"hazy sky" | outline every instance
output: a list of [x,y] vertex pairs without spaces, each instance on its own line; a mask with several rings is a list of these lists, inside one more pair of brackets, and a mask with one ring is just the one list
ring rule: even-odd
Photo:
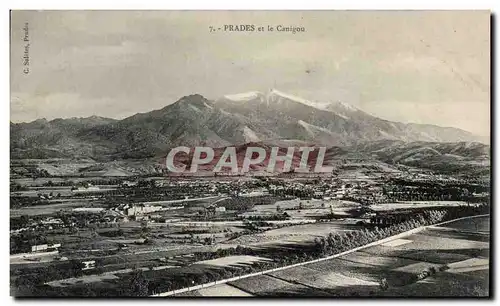
[[[273,88],[312,100],[327,101],[338,100],[349,103],[381,118],[404,122],[428,123],[462,128],[481,135],[490,135],[490,14],[485,11],[400,12],[326,11],[292,12],[167,11],[14,11],[11,18],[11,121],[18,122],[41,118],[101,116],[119,118],[164,107],[185,95],[199,93],[212,100],[223,95],[256,90],[263,91]],[[225,32],[209,33],[209,26],[221,27],[226,24],[253,24],[257,26],[302,26],[307,32],[294,34],[281,32]],[[23,74],[24,34],[23,25],[28,22],[30,74]]]

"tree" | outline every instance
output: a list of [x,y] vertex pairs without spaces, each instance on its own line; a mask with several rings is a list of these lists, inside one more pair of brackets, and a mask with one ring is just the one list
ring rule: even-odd
[[471,220],[474,225],[476,232],[478,231],[478,225],[474,218],[469,219]]
[[210,237],[205,237],[204,240],[205,244],[210,245],[212,244],[212,238]]
[[133,273],[129,288],[131,289],[131,293],[130,291],[131,296],[148,296],[149,281],[146,279],[142,270],[134,270]]
[[379,282],[380,289],[384,291],[388,289],[389,285],[386,278],[382,278]]
[[85,264],[83,262],[76,260],[72,260],[70,261],[69,262],[69,267],[71,270],[80,271],[85,267]]

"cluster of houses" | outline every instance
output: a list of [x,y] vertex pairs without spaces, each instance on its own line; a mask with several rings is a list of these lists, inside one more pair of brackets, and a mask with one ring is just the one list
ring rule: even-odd
[[281,185],[269,184],[268,189],[273,192],[280,190],[305,190],[309,191],[313,198],[327,200],[354,199],[376,202],[383,201],[384,198],[382,184],[374,184],[373,182],[363,181],[350,182],[340,181],[336,181],[326,182],[324,181],[319,184],[306,184],[298,182],[288,182],[285,186]]

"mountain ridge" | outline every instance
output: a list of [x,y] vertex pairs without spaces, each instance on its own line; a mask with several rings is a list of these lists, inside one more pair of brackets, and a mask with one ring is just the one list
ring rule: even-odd
[[19,158],[61,156],[95,157],[104,156],[111,158],[142,158],[160,155],[174,146],[190,146],[203,145],[217,147],[246,143],[250,141],[277,141],[290,139],[329,146],[348,146],[365,142],[384,140],[398,140],[406,142],[421,141],[440,142],[477,141],[481,138],[471,133],[457,128],[394,122],[378,118],[344,102],[315,102],[273,89],[265,93],[255,91],[241,94],[227,95],[215,100],[209,100],[199,94],[184,96],[177,101],[162,108],[143,113],[138,113],[120,120],[96,116],[81,118],[56,119],[52,120],[40,119],[27,123],[11,123],[11,156]]

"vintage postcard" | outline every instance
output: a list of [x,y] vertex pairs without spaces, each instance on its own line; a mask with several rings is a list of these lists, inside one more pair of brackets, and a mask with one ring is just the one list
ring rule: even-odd
[[16,297],[337,297],[490,297],[490,178],[491,174],[490,119],[490,11],[42,11],[13,10],[10,17],[10,293]]

